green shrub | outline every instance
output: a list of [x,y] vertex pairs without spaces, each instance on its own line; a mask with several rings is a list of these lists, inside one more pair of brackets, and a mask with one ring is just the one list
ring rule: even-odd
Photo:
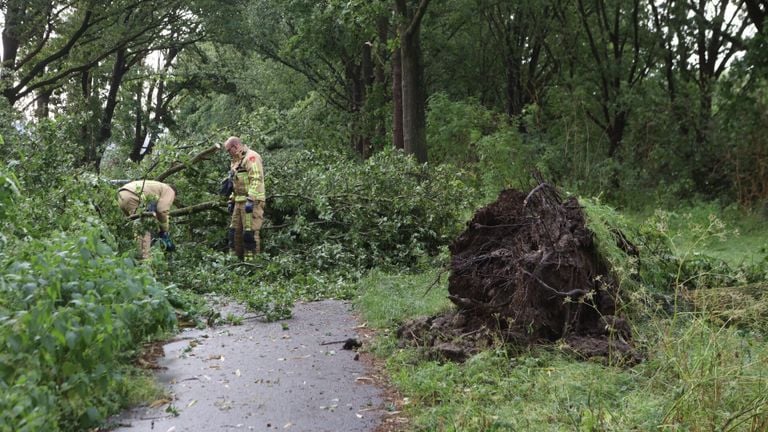
[[131,259],[115,255],[113,248],[104,241],[105,229],[96,219],[90,218],[71,234],[62,233],[50,235],[41,240],[30,240],[17,247],[14,257],[6,257],[1,264],[0,283],[0,387],[3,395],[0,399],[0,423],[3,431],[36,430],[81,430],[96,425],[117,407],[119,396],[110,390],[123,378],[118,365],[128,362],[143,342],[174,327],[175,315],[165,296],[165,289]]

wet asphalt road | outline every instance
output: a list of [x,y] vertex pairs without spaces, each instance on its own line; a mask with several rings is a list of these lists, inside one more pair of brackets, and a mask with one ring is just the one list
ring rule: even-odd
[[[358,324],[353,317],[348,304],[340,301],[328,300],[320,302],[296,304],[293,319],[270,323],[247,318],[241,326],[230,325],[182,332],[175,340],[164,346],[165,357],[158,362],[164,369],[158,371],[158,380],[167,386],[173,400],[155,407],[136,408],[113,419],[119,432],[154,431],[164,432],[243,431],[328,431],[371,432],[381,423],[384,412],[383,392],[374,385],[364,362],[356,360],[356,351],[342,349],[344,339],[359,337],[354,329]],[[222,310],[222,317],[232,311],[228,310]],[[249,315],[235,311],[235,315]]]

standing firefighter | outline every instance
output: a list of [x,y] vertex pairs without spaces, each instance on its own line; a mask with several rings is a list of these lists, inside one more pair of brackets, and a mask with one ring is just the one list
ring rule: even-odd
[[[126,216],[135,215],[140,209],[154,213],[159,226],[159,231],[155,237],[167,251],[175,251],[175,246],[169,237],[169,212],[176,196],[176,189],[172,186],[161,182],[150,180],[136,180],[123,185],[118,191],[118,205]],[[143,233],[137,233],[140,257],[144,259],[148,258],[152,237],[148,231]]]
[[[232,136],[226,140],[224,147],[231,157],[231,163],[229,177],[232,181],[232,187],[233,191],[229,197],[229,210],[232,216],[228,234],[230,248],[239,256],[243,256],[246,261],[250,260],[260,252],[260,239],[259,232],[262,225],[265,205],[265,197],[264,174],[262,160],[260,155],[243,144],[238,137]],[[238,247],[242,243],[242,248]]]

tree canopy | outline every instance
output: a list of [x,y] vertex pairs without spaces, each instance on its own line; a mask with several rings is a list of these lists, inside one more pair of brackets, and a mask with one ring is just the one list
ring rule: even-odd
[[[704,0],[696,2],[589,0],[488,1],[462,0],[434,3],[424,0],[327,1],[313,2],[245,0],[184,2],[147,0],[99,2],[85,1],[3,1],[3,53],[0,85],[8,116],[23,116],[29,129],[54,120],[66,140],[73,167],[101,171],[105,152],[117,150],[140,162],[162,138],[183,146],[222,130],[244,134],[271,148],[293,145],[339,151],[340,155],[367,158],[387,147],[401,148],[420,162],[445,163],[480,170],[484,143],[493,140],[512,166],[522,157],[556,181],[621,199],[627,191],[668,189],[671,199],[692,194],[753,206],[768,197],[765,175],[767,143],[747,139],[761,129],[762,84],[766,78],[764,21],[767,8],[763,1]],[[497,190],[515,180],[507,174],[485,188]],[[482,112],[485,120],[470,125],[465,121]],[[441,132],[463,125],[459,134]],[[11,143],[17,130],[3,132]]]

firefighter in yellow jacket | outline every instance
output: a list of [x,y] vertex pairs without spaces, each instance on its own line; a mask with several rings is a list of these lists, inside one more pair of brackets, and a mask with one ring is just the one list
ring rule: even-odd
[[[168,251],[173,251],[175,247],[169,236],[169,212],[177,193],[173,186],[153,180],[136,180],[123,185],[118,191],[118,205],[126,216],[130,216],[144,210],[154,213],[159,226],[159,231],[156,238],[164,247]],[[149,232],[139,235],[139,252],[142,259],[148,258],[151,241],[151,236]]]
[[226,140],[224,147],[231,157],[230,176],[232,180],[233,191],[229,198],[229,209],[232,216],[228,234],[230,249],[234,251],[236,227],[241,226],[243,234],[242,238],[244,257],[247,261],[260,252],[260,237],[259,232],[263,223],[265,199],[264,173],[262,159],[260,155],[243,144],[238,137],[232,136]]

